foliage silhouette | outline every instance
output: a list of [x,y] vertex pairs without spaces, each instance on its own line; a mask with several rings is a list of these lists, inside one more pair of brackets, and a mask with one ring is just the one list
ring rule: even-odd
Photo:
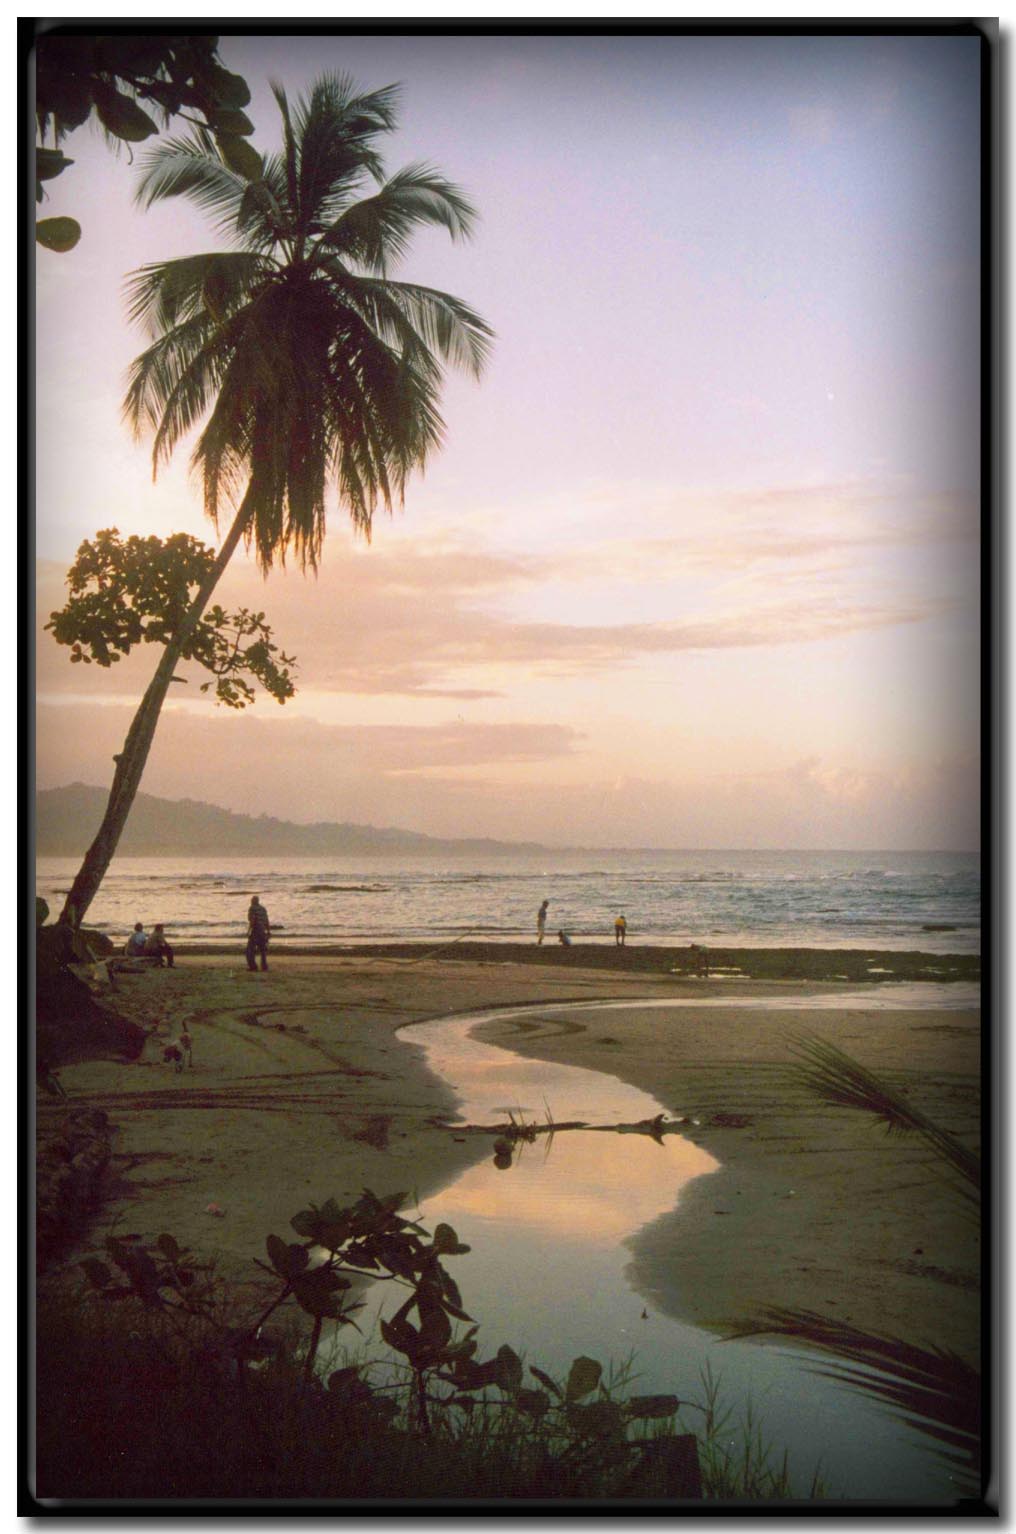
[[[193,593],[207,576],[214,562],[214,551],[189,535],[177,534],[166,540],[133,536],[123,542],[116,528],[99,532],[93,541],[84,541],[67,576],[70,598],[45,626],[59,644],[69,646],[71,663],[97,664],[108,669],[140,643],[175,644]],[[241,709],[255,697],[245,673],[258,681],[281,704],[295,693],[290,670],[297,663],[274,645],[264,613],[241,609],[232,615],[215,605],[208,609],[179,648],[180,660],[194,660],[213,675],[214,681],[201,684],[202,693],[214,687],[217,701]]]
[[[383,1340],[405,1360],[410,1382],[407,1428],[428,1442],[436,1435],[435,1412],[447,1437],[449,1426],[478,1410],[508,1411],[540,1434],[541,1456],[552,1441],[557,1445],[553,1465],[540,1463],[542,1481],[566,1487],[588,1480],[593,1465],[622,1481],[639,1471],[640,1441],[627,1437],[632,1424],[670,1422],[681,1408],[677,1395],[659,1394],[618,1399],[597,1360],[577,1357],[562,1384],[534,1364],[528,1372],[542,1389],[527,1385],[523,1360],[505,1343],[487,1360],[478,1360],[477,1325],[463,1307],[461,1295],[442,1259],[469,1252],[450,1225],[438,1223],[431,1238],[420,1224],[397,1213],[406,1194],[378,1198],[367,1189],[354,1205],[342,1208],[332,1199],[299,1211],[290,1222],[301,1241],[289,1242],[272,1233],[266,1239],[267,1262],[256,1259],[258,1267],[273,1280],[273,1293],[251,1322],[239,1325],[222,1307],[214,1273],[165,1232],[152,1247],[111,1235],[104,1243],[108,1261],[89,1257],[79,1263],[91,1289],[107,1304],[132,1300],[183,1328],[179,1335],[194,1338],[186,1326],[201,1325],[200,1357],[217,1359],[239,1378],[284,1347],[283,1333],[271,1333],[266,1324],[290,1300],[310,1319],[310,1334],[303,1351],[301,1371],[305,1387],[376,1423],[391,1421],[401,1410],[391,1383],[372,1387],[363,1367],[349,1365],[329,1371],[323,1385],[317,1367],[324,1325],[353,1326],[364,1302],[348,1298],[356,1280],[387,1281],[409,1290],[403,1305],[380,1327]],[[453,1320],[469,1324],[463,1336],[453,1337]]]
[[[61,175],[74,161],[63,154],[60,144],[94,114],[112,146],[146,141],[178,115],[208,128],[227,152],[254,130],[243,110],[251,96],[243,78],[225,69],[218,54],[218,38],[212,35],[96,35],[61,27],[38,35],[35,49],[36,201],[45,200],[44,184]],[[82,231],[76,219],[65,216],[40,220],[35,228],[38,243],[61,253],[75,247]],[[138,101],[155,111],[155,118]]]

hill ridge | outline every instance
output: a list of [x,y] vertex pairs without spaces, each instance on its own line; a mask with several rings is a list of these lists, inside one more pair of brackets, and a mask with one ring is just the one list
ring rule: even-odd
[[[126,856],[185,856],[207,853],[304,855],[381,852],[435,854],[483,852],[488,855],[557,851],[537,842],[506,842],[488,838],[440,838],[401,829],[344,821],[293,822],[265,814],[256,816],[235,812],[199,799],[170,799],[139,792],[117,851]],[[36,791],[36,851],[39,856],[82,856],[100,824],[108,793],[107,789],[78,782],[56,788]]]

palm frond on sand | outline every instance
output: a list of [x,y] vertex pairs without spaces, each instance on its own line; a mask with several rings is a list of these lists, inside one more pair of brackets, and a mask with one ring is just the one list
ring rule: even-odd
[[791,1046],[799,1061],[794,1072],[797,1082],[827,1103],[866,1111],[885,1124],[888,1134],[911,1132],[919,1136],[963,1181],[965,1196],[978,1203],[981,1187],[981,1161],[979,1156],[948,1131],[935,1124],[883,1080],[832,1044],[813,1038],[797,1038]]
[[769,1307],[756,1316],[735,1324],[731,1339],[767,1334],[804,1342],[836,1360],[824,1368],[813,1366],[813,1371],[882,1402],[910,1426],[937,1441],[956,1470],[965,1492],[973,1492],[979,1482],[982,1384],[980,1373],[949,1350],[920,1347],[893,1337],[867,1332],[811,1311]]

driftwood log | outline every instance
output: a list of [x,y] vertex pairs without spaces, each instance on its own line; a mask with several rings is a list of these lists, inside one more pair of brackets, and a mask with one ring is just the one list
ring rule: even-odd
[[445,1125],[448,1129],[458,1135],[472,1134],[490,1136],[514,1142],[535,1140],[538,1136],[573,1130],[647,1135],[661,1144],[665,1135],[683,1133],[694,1121],[686,1117],[668,1120],[663,1113],[653,1118],[625,1124],[594,1125],[585,1121],[543,1122],[528,1123],[515,1121],[493,1125]]

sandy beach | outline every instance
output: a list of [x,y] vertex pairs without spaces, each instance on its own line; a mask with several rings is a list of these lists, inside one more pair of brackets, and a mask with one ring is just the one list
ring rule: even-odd
[[[167,1230],[237,1283],[252,1279],[268,1231],[289,1236],[289,1217],[307,1202],[410,1189],[423,1202],[490,1148],[482,1137],[463,1137],[447,1124],[456,1107],[451,1089],[428,1071],[406,1025],[450,1014],[523,1004],[622,999],[632,1005],[603,1019],[564,1012],[521,1028],[517,1019],[487,1022],[483,1036],[529,1055],[606,1071],[652,1094],[669,1112],[699,1119],[691,1133],[723,1166],[685,1189],[678,1207],[631,1240],[633,1285],[662,1310],[717,1332],[766,1305],[808,1308],[869,1328],[979,1357],[979,1240],[928,1153],[915,1141],[890,1138],[864,1114],[825,1106],[792,1081],[790,1044],[794,1034],[828,1039],[908,1092],[915,1105],[973,1146],[978,1144],[982,1034],[977,1010],[801,1009],[799,998],[845,988],[837,982],[692,979],[636,965],[609,947],[597,948],[595,960],[574,951],[433,953],[406,947],[325,957],[275,954],[268,974],[249,974],[240,955],[182,955],[176,968],[120,977],[115,1001],[122,1013],[154,1031],[138,1060],[89,1059],[63,1065],[60,1078],[73,1104],[104,1109],[117,1130],[106,1201],[86,1234],[61,1256],[57,1272],[100,1245],[112,1229],[148,1240]],[[177,1073],[162,1056],[185,1022],[194,1041],[193,1066]],[[723,1004],[664,1012],[638,1008],[642,999],[684,996]],[[40,1129],[64,1109],[48,1097],[39,1105]]]

